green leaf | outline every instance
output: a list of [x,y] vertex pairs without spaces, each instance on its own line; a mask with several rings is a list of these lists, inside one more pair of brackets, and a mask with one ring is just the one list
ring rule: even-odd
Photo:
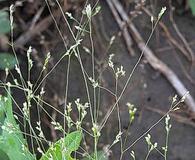
[[[4,103],[2,100],[2,96],[0,94],[0,125],[1,127],[4,123],[5,119],[5,108],[3,107]],[[0,136],[2,133],[2,129],[0,126]]]
[[10,22],[8,18],[8,13],[4,11],[0,10],[0,35],[3,34],[5,34],[9,32],[11,28],[10,26]]
[[[16,122],[13,114],[12,105],[12,101],[10,95],[10,90],[8,94],[6,97],[2,97],[1,95],[0,102],[0,111],[1,115],[0,116],[2,124],[0,126],[1,130],[0,139],[0,155],[4,156],[10,158],[7,160],[35,160],[35,158],[29,151],[26,146],[27,146],[27,143],[25,139],[24,139],[19,127]],[[0,159],[2,159],[1,156]]]
[[16,66],[14,65],[18,63],[17,62],[15,56],[8,53],[0,53],[0,69],[5,70],[5,68],[12,69]]
[[195,0],[189,0],[189,4],[193,15],[195,16]]
[[[108,160],[108,158],[107,154],[103,151],[98,151],[97,154],[97,160]],[[82,159],[83,160],[95,160],[94,156],[95,158],[95,154],[93,153],[90,155],[89,155]]]
[[8,156],[4,151],[0,149],[0,159],[3,160],[10,160]]
[[82,132],[80,131],[76,131],[74,132],[73,132],[67,135],[64,140],[65,147],[66,147],[68,152],[72,152],[77,150],[79,148],[82,137]]
[[82,132],[80,131],[75,131],[73,132],[68,134],[66,137],[59,140],[53,145],[51,146],[50,147],[46,153],[42,156],[40,160],[51,160],[49,159],[56,160],[73,160],[75,159],[71,157],[71,153],[79,148],[82,138]]

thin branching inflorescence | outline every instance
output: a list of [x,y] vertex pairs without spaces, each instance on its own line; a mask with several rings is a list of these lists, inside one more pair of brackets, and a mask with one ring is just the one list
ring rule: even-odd
[[[168,146],[169,137],[171,126],[169,113],[179,109],[177,105],[185,100],[185,95],[179,100],[175,97],[174,97],[170,108],[165,115],[153,124],[131,144],[127,146],[128,134],[130,131],[131,124],[135,121],[135,116],[137,109],[134,105],[127,101],[127,106],[129,114],[129,123],[126,134],[122,132],[120,109],[119,102],[124,94],[126,89],[129,84],[136,69],[144,54],[144,49],[141,53],[137,62],[128,76],[127,78],[125,68],[121,65],[116,66],[114,62],[114,54],[110,54],[105,62],[106,66],[101,73],[101,74],[108,69],[113,72],[115,82],[113,91],[103,85],[101,80],[101,76],[97,74],[96,65],[97,60],[95,56],[95,51],[93,35],[92,20],[101,9],[98,5],[98,0],[93,7],[87,1],[83,10],[82,15],[80,20],[78,20],[70,13],[64,12],[58,0],[54,1],[61,12],[73,40],[72,45],[68,44],[67,43],[53,14],[48,0],[44,0],[47,6],[66,49],[61,57],[48,72],[47,69],[52,53],[49,52],[45,58],[42,68],[35,83],[31,82],[31,72],[33,69],[34,63],[31,57],[32,57],[33,48],[30,46],[27,52],[28,68],[27,73],[27,77],[26,81],[20,67],[16,52],[14,48],[14,33],[13,20],[14,6],[11,4],[10,11],[11,35],[11,44],[13,52],[17,60],[17,63],[15,69],[19,76],[20,80],[19,82],[13,76],[13,84],[10,82],[1,82],[0,86],[4,88],[11,99],[21,112],[19,116],[23,118],[23,122],[24,132],[21,131],[26,140],[30,136],[30,143],[34,156],[38,150],[42,156],[41,160],[58,158],[54,151],[59,145],[62,150],[59,154],[61,155],[61,159],[72,158],[72,152],[75,152],[74,159],[79,155],[84,155],[89,159],[94,160],[98,160],[108,155],[113,146],[119,143],[120,147],[120,160],[122,160],[124,154],[128,151],[139,141],[145,137],[148,150],[144,160],[149,159],[151,152],[156,151],[166,160],[167,160]],[[66,77],[64,92],[64,98],[63,111],[58,110],[57,106],[53,106],[44,100],[45,90],[43,84],[50,75],[65,58],[67,58]],[[70,66],[71,68],[72,57],[76,58],[79,64],[85,86],[85,90],[87,99],[85,102],[80,98],[74,97],[75,101],[69,102],[68,98],[70,81]],[[98,147],[99,141],[104,133],[103,130],[112,113],[116,110],[118,121],[117,133],[111,144],[105,147],[102,154],[99,154],[100,152]],[[54,130],[63,133],[64,137],[60,139],[55,143],[48,140],[44,133],[42,125],[41,114],[44,111],[51,121],[50,123]],[[149,132],[160,123],[165,118],[165,125],[166,135],[165,146],[162,147],[163,152],[160,151],[156,142],[152,142],[152,137]],[[114,98],[115,102],[110,108],[101,121],[99,113],[101,110],[101,94],[103,91],[110,94]],[[25,96],[25,100],[22,106],[19,106],[10,92],[7,88],[16,88],[22,90]],[[159,14],[156,22],[154,22],[154,18],[151,16],[152,28],[151,33],[146,43],[147,46],[166,8],[162,8]],[[91,58],[91,72],[88,72],[83,62],[80,50],[82,48]],[[31,110],[33,106],[35,102],[37,109],[38,120],[35,127],[32,126]],[[63,125],[59,122],[48,113],[47,108],[50,108],[63,117]],[[6,122],[1,128],[9,133],[15,132],[12,124]],[[93,138],[93,144],[90,144],[94,151],[90,154],[87,142],[88,138]],[[126,76],[127,79],[120,93],[119,86],[119,81]],[[82,43],[84,38],[88,37],[90,42],[90,48],[85,47]],[[108,53],[116,37],[112,36],[108,44],[107,51]],[[73,31],[68,19],[75,21],[77,26],[73,26],[76,30],[76,35]],[[132,159],[136,160],[136,152],[132,150],[129,154]],[[71,149],[66,146],[69,141],[76,143],[74,144]],[[86,126],[86,118],[90,118],[90,125]],[[47,152],[45,148],[45,142],[50,148]],[[6,68],[6,77],[11,74]],[[24,150],[30,146],[21,145]],[[15,119],[19,120],[18,116],[14,113]],[[80,145],[81,139],[83,139],[84,145]],[[73,115],[73,111],[76,112],[76,119]],[[35,149],[35,142],[37,147]],[[42,73],[47,72],[45,75]]]

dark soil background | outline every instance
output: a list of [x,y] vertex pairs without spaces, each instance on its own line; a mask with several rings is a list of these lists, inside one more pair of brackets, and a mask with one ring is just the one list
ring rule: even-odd
[[[135,105],[138,109],[135,120],[129,133],[128,146],[147,130],[153,124],[169,110],[172,98],[176,93],[174,89],[164,76],[151,68],[146,59],[143,57],[136,70],[122,98],[119,103],[123,132],[126,134],[129,121],[128,109],[125,103],[130,102]],[[126,71],[126,75],[129,75],[141,54],[137,47],[136,43],[134,43],[135,56],[131,56],[128,52],[122,34],[105,0],[100,0],[99,4],[102,8],[100,13],[93,18],[93,31],[95,50],[95,55],[97,60],[96,67],[101,70],[108,58],[109,54],[114,53],[115,55],[114,61],[116,65],[122,64]],[[53,67],[65,51],[65,47],[53,22],[44,30],[35,34],[27,41],[21,45],[17,44],[16,48],[18,56],[21,60],[21,67],[25,78],[27,64],[26,63],[26,50],[30,44],[34,49],[33,54],[33,58],[35,66],[32,72],[32,82],[37,79],[46,54],[50,51],[52,58],[49,65],[48,71]],[[189,91],[191,95],[195,98],[195,67],[176,47],[171,44],[169,39],[161,28],[157,26],[156,30],[150,41],[149,46],[154,52],[156,56],[169,66],[178,76]],[[173,114],[171,122],[172,126],[169,143],[168,159],[173,160],[195,160],[195,128],[194,118],[189,111],[186,105],[181,103],[181,109]],[[41,8],[44,7],[41,15],[35,25],[41,22],[46,17],[50,15],[44,1],[34,0],[24,1],[6,1],[0,3],[0,8],[5,8],[14,3],[17,5],[14,16],[14,20],[16,25],[14,35],[15,42],[25,33],[29,31],[34,17]],[[63,111],[63,105],[65,90],[67,59],[63,59],[55,69],[44,82],[43,86],[45,85],[46,91],[44,99],[58,109]],[[172,4],[175,9],[173,15],[175,22],[193,51],[195,51],[195,19],[186,5],[186,1],[181,1],[177,0]],[[76,58],[73,58],[71,62],[69,92],[68,97],[68,101],[73,101],[80,96],[83,102],[86,98],[85,88],[80,66]],[[149,9],[153,14],[157,15],[162,7],[167,6],[167,11],[161,20],[174,38],[179,46],[183,45],[180,39],[174,29],[173,24],[170,20],[170,7],[167,1],[150,0],[146,2],[145,7]],[[118,132],[118,125],[117,114],[113,112],[102,132],[99,147],[101,149],[112,142]],[[147,40],[151,31],[151,25],[150,18],[140,9],[141,13],[134,17],[133,21],[144,39]],[[123,159],[126,160],[130,159],[130,151],[134,149],[138,160],[144,159],[147,152],[147,146],[143,138],[137,143],[124,155]],[[56,140],[62,135],[51,128],[49,116],[42,112],[43,130],[48,140]],[[152,140],[158,143],[159,146],[164,146],[165,142],[165,135],[164,120],[151,130]],[[66,9],[74,15],[78,20],[86,1],[78,1],[70,0]],[[101,115],[99,119],[101,123],[101,118],[106,114],[108,110],[115,101],[115,99],[105,92],[102,92]],[[111,71],[107,69],[101,76],[104,86],[114,91],[114,76]],[[70,34],[60,13],[56,19],[62,32],[69,46],[72,42]],[[84,66],[89,73],[91,72],[91,57],[81,49],[81,53]],[[25,99],[22,91],[16,90],[12,91],[17,103],[21,106]],[[127,13],[131,13],[135,7],[134,1],[121,0]],[[113,160],[118,160],[120,155],[120,150],[119,145],[115,145],[109,158]],[[63,123],[63,118],[47,106],[46,110],[59,121]],[[36,126],[37,114],[37,110],[36,105],[32,109],[32,123]],[[164,158],[154,151],[148,159],[159,160]],[[112,46],[107,50],[110,39],[114,34],[116,38]],[[11,51],[10,47],[1,43],[1,51]],[[120,82],[119,87],[119,92],[123,88],[126,78],[123,78]],[[82,42],[84,46],[90,47],[89,37]],[[58,6],[51,2],[53,12]],[[1,70],[1,79],[4,79],[4,72]],[[89,146],[92,144],[89,139],[87,142]],[[17,75],[14,70],[13,73],[17,79]],[[16,107],[15,111],[21,114]],[[94,4],[94,0],[88,2]],[[9,80],[13,79],[10,75]],[[72,26],[76,25],[71,22]]]

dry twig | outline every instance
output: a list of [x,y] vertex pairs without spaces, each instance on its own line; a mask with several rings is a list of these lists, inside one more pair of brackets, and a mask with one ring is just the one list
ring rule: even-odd
[[[193,57],[192,56],[190,57],[184,47],[185,45],[186,47],[185,43],[183,47],[183,45],[181,45],[174,39],[166,26],[163,22],[159,22],[160,27],[163,29],[167,37],[170,42],[170,44],[174,45],[177,49],[178,49],[186,56],[189,61],[193,61]],[[180,60],[178,56],[177,59],[179,63],[184,74],[189,81],[194,85],[195,83],[193,79],[186,70],[186,69]],[[149,10],[144,7],[143,6],[143,10],[147,15],[152,16],[152,14]]]
[[[192,61],[191,55],[190,57],[188,53],[186,50],[183,46],[179,44],[171,34],[166,26],[163,22],[159,22],[159,26],[161,27],[165,34],[165,35],[172,44],[182,53],[183,53],[186,58],[190,61]],[[149,17],[153,16],[151,12],[147,9],[144,7],[142,7],[143,11],[149,16],[151,16]]]
[[[53,20],[51,16],[49,16],[47,17],[40,22],[31,29],[22,34],[14,43],[14,44],[17,48],[18,45],[18,47],[23,46],[31,40],[38,34],[39,34],[44,31],[52,24]],[[54,12],[54,16],[56,16],[60,14],[60,10],[58,10]]]
[[[180,80],[174,72],[164,63],[157,58],[149,47],[147,46],[146,45],[143,39],[138,31],[132,22],[130,22],[128,15],[127,15],[122,6],[118,0],[112,0],[113,3],[115,7],[124,21],[126,21],[129,27],[130,31],[133,36],[133,37],[137,43],[138,46],[141,51],[143,51],[143,53],[145,57],[151,66],[156,70],[157,70],[165,76],[169,82],[170,82],[177,92],[181,97],[185,95],[188,91]],[[187,96],[186,94],[185,102],[190,109],[191,111],[195,112],[195,102],[193,98],[189,93]]]
[[[184,124],[191,125],[189,126],[195,127],[195,123],[188,118],[182,116],[175,113],[169,113],[170,116],[174,118],[177,122]],[[156,108],[149,107],[145,107],[146,109],[159,114],[161,115],[165,115],[166,113],[166,112]]]
[[39,19],[45,7],[45,5],[41,7],[37,12],[33,18],[31,23],[30,30],[34,28],[35,25]]
[[107,0],[107,2],[110,8],[112,8],[111,10],[116,20],[118,25],[119,25],[120,29],[121,30],[126,44],[128,51],[129,52],[131,56],[135,56],[135,53],[132,47],[133,43],[132,39],[128,33],[128,31],[127,27],[124,22],[123,19],[122,21],[116,10],[114,10],[114,7],[111,1],[109,0]]
[[194,52],[192,50],[187,41],[180,31],[177,25],[174,20],[173,15],[173,10],[171,2],[173,0],[169,0],[170,12],[170,20],[172,23],[173,27],[175,30],[177,34],[183,43],[186,49],[189,53],[191,57],[192,65],[195,61]]
[[[172,46],[165,46],[167,47],[163,47],[156,49],[156,52],[163,52],[172,50],[176,47]],[[195,45],[195,41],[190,41],[192,42],[188,42],[189,46],[191,46]],[[183,46],[183,45],[182,44],[182,46]]]

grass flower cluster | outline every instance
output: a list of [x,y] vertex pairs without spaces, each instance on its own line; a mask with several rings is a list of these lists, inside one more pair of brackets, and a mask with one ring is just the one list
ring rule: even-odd
[[[40,160],[72,160],[76,159],[95,160],[107,160],[111,149],[115,144],[120,144],[120,159],[123,159],[123,154],[129,152],[129,156],[134,160],[136,160],[136,151],[131,151],[132,146],[144,137],[149,151],[146,153],[145,160],[149,159],[151,152],[156,151],[166,160],[168,151],[168,139],[171,127],[169,113],[173,111],[182,102],[185,97],[178,101],[174,96],[173,104],[167,114],[162,117],[154,124],[134,142],[130,145],[127,146],[128,135],[121,130],[121,122],[119,102],[128,83],[128,81],[121,92],[118,91],[118,82],[124,77],[131,78],[132,73],[128,76],[126,73],[125,69],[122,65],[116,66],[114,62],[114,54],[110,54],[105,62],[108,69],[111,69],[115,78],[115,90],[114,92],[102,86],[101,81],[98,76],[95,67],[95,55],[92,31],[92,18],[98,14],[101,8],[101,7],[96,4],[92,6],[88,3],[83,10],[81,20],[77,20],[71,13],[62,13],[69,30],[74,41],[71,46],[65,46],[67,49],[59,60],[47,74],[43,74],[49,65],[51,55],[50,51],[46,56],[39,76],[35,84],[31,80],[31,72],[33,69],[34,63],[32,58],[32,46],[27,50],[28,70],[27,77],[24,78],[23,70],[20,68],[19,61],[15,64],[15,70],[20,78],[18,79],[13,78],[13,82],[1,82],[1,86],[6,91],[5,95],[0,97],[0,159],[9,160],[35,160],[37,151],[41,154]],[[45,90],[43,83],[48,76],[49,76],[63,59],[67,59],[67,68],[66,75],[67,79],[66,83],[64,105],[63,111],[61,111],[44,100]],[[69,92],[69,84],[71,83],[69,79],[71,59],[76,58],[80,66],[85,86],[87,101],[83,102],[80,98],[75,97],[75,101],[71,102],[67,99]],[[101,150],[98,146],[101,136],[104,135],[103,128],[104,128],[113,111],[116,111],[118,116],[118,133],[110,144]],[[97,97],[101,90],[106,91],[114,97],[115,103],[101,121],[98,120],[100,108],[98,105],[101,99]],[[48,141],[42,126],[41,115],[40,117],[41,112],[45,112],[51,120],[51,124],[55,131],[61,132],[64,136],[55,142]],[[165,119],[166,141],[162,152],[156,142],[152,142],[152,137],[149,133],[162,119]],[[26,98],[23,106],[19,106],[15,101],[11,91],[14,87],[23,91]],[[82,47],[91,57],[91,74],[87,73],[82,60],[80,50]],[[138,109],[132,104],[127,101],[127,106],[129,114],[129,124],[127,132],[136,119],[135,115]],[[13,36],[14,32],[13,21],[14,6],[10,7],[11,40],[11,44],[15,58],[18,59],[14,47]],[[47,111],[45,106],[52,108],[54,110],[64,118],[64,124],[62,124],[52,117]],[[39,119],[36,123],[36,127],[33,127],[32,122],[32,115],[31,111],[32,107],[37,107],[37,114]],[[82,46],[82,40],[89,35],[91,47],[89,48]],[[75,34],[71,28],[68,19],[73,20],[76,24],[75,28],[77,32]],[[16,105],[20,111],[20,115],[13,112],[12,103]],[[88,116],[90,120],[89,128],[85,128],[85,120]],[[23,133],[19,127],[19,119],[22,119]],[[87,142],[87,138],[92,139],[90,151]],[[159,14],[159,20],[166,9],[167,8],[163,8]],[[10,69],[6,69],[6,74],[7,76],[11,75]],[[115,38],[113,36],[110,40],[110,46],[111,46]],[[56,1],[57,6],[61,9],[61,7],[58,1]],[[46,143],[50,148],[45,148]],[[73,112],[77,114],[73,118]],[[27,139],[31,139],[29,143],[27,143]],[[30,147],[33,150],[30,152]],[[155,29],[154,26],[152,33]]]

